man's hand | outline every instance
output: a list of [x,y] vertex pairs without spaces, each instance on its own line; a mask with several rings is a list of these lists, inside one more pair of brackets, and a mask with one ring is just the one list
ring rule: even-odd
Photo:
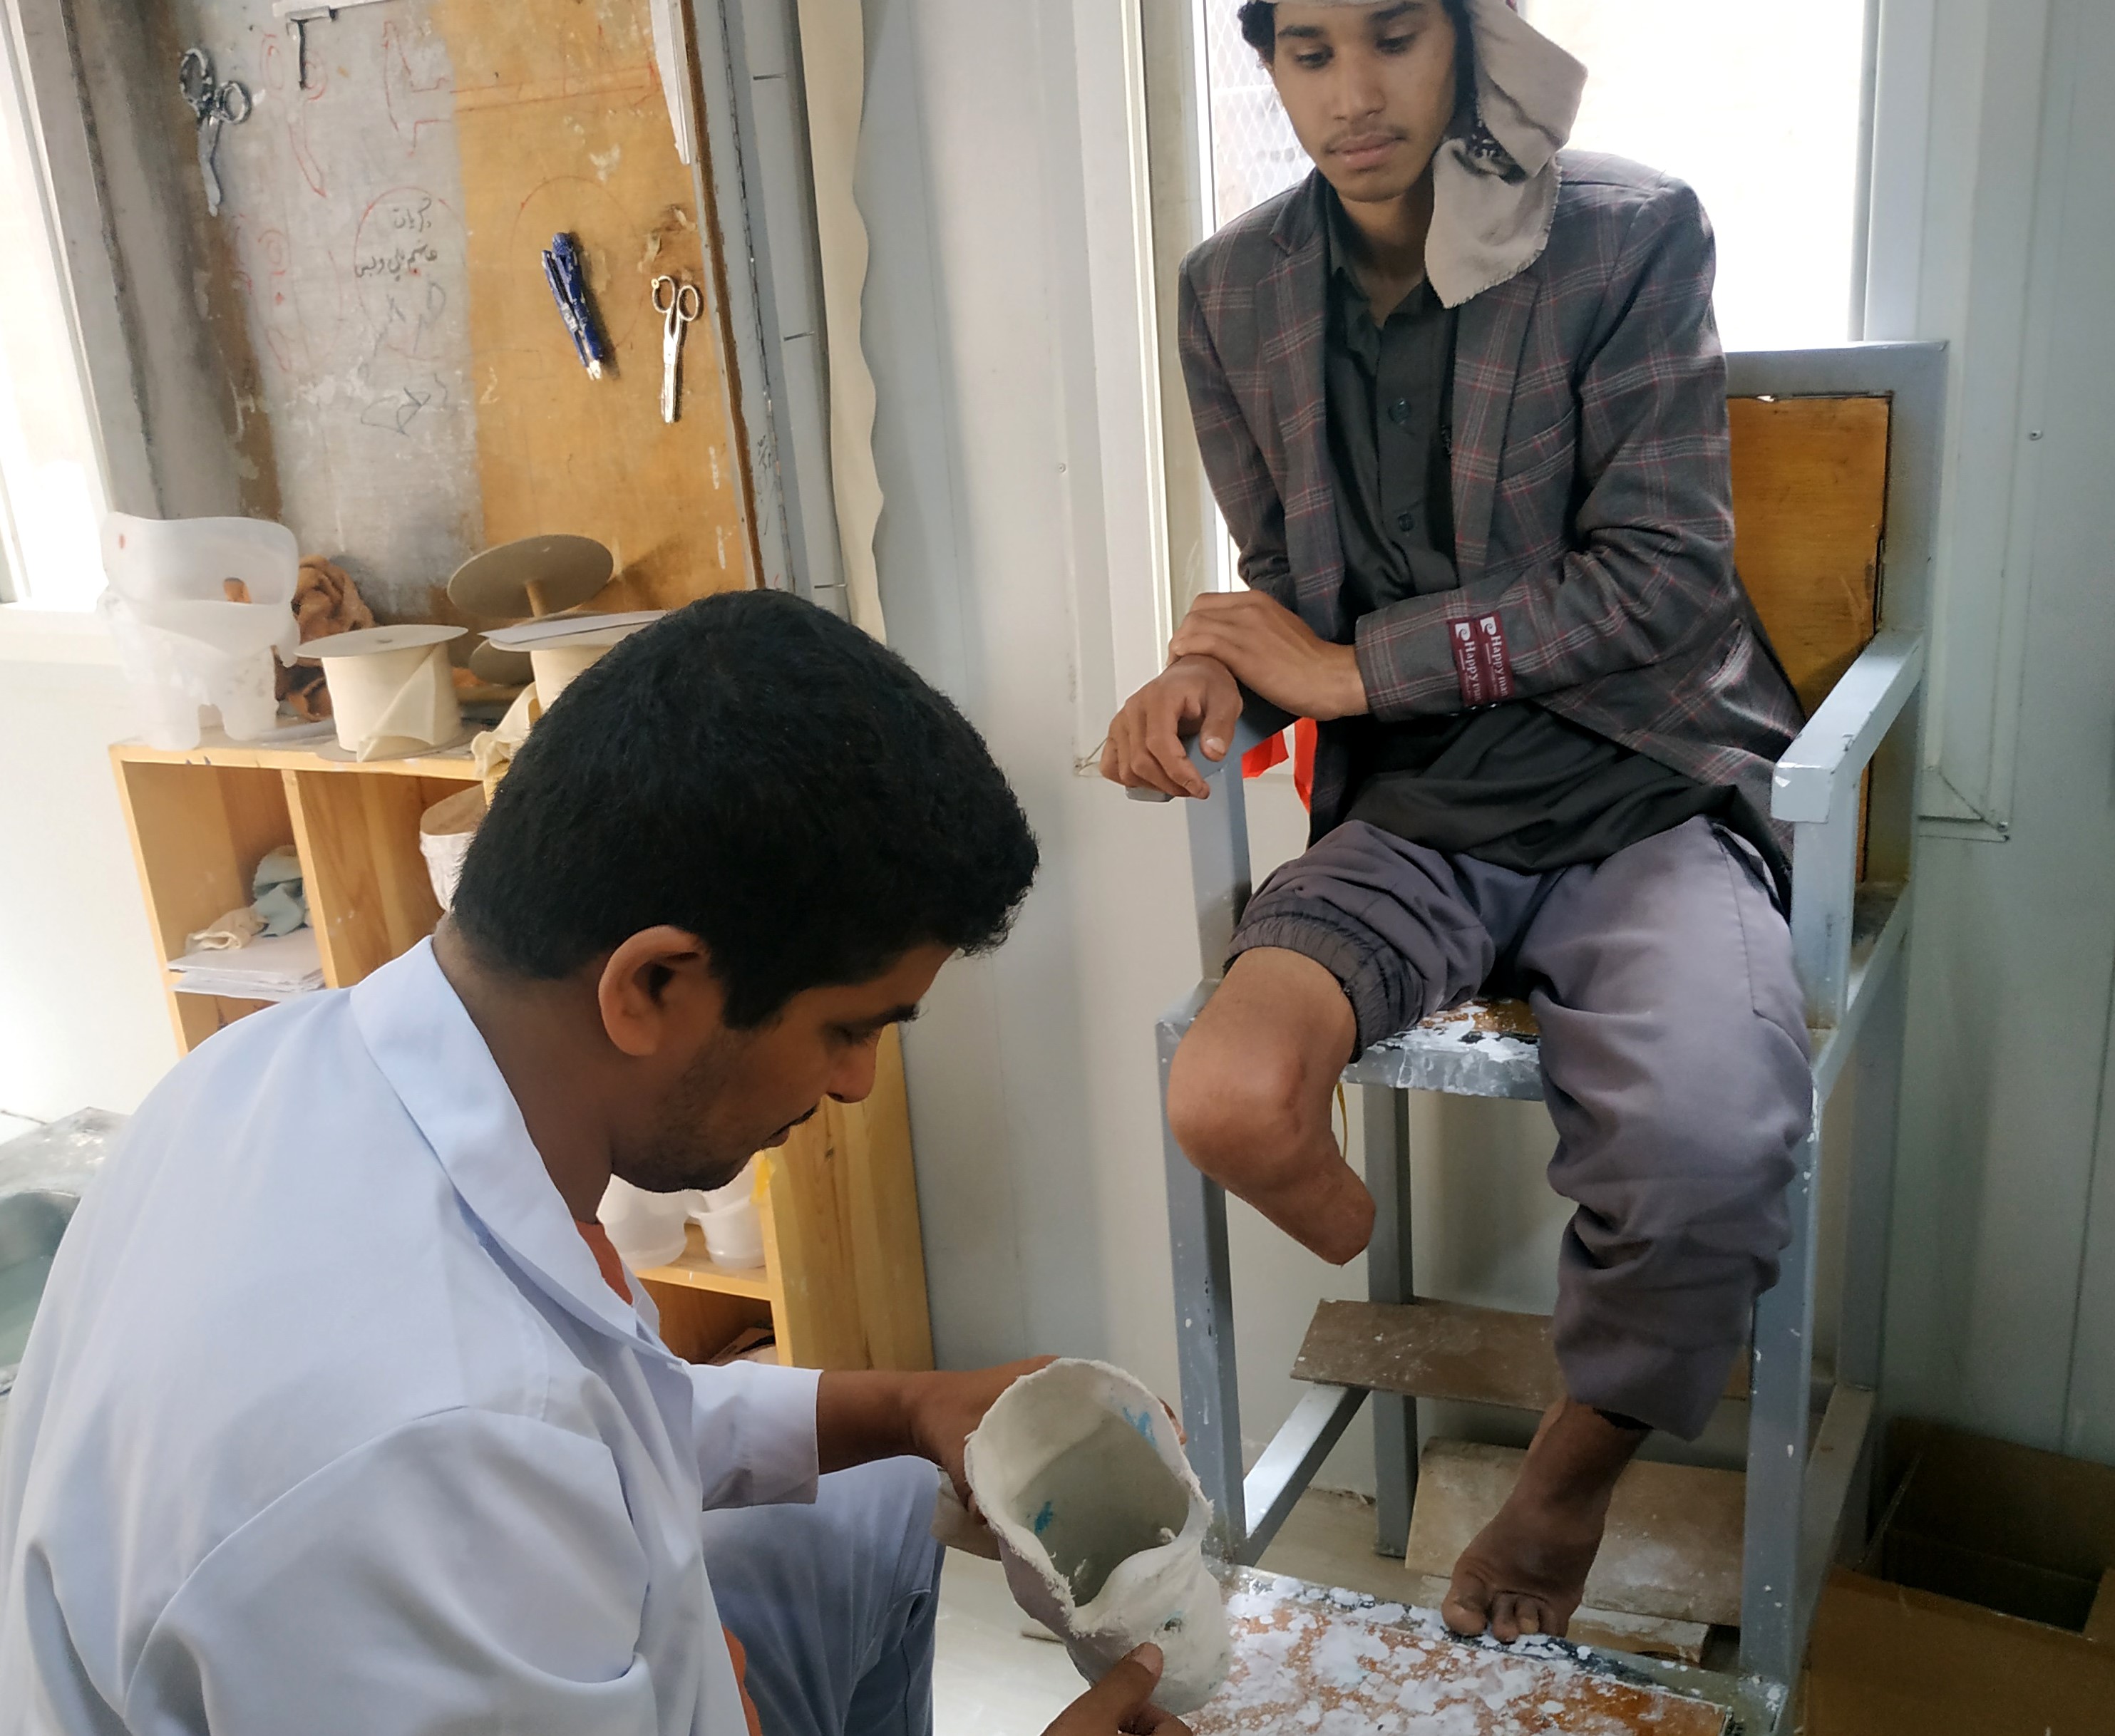
[[822,1374],[818,1389],[816,1422],[819,1469],[826,1473],[895,1456],[924,1456],[947,1471],[966,1505],[970,1498],[963,1469],[963,1443],[999,1395],[1018,1378],[1046,1367],[1054,1358],[1042,1357],[972,1372],[901,1372],[881,1371],[828,1371]]
[[1149,1704],[1164,1663],[1159,1649],[1148,1643],[1135,1649],[1099,1683],[1074,1702],[1046,1731],[1044,1736],[1190,1736],[1189,1727],[1181,1721]]
[[[964,1467],[964,1444],[994,1402],[1017,1380],[1044,1368],[1058,1358],[1044,1355],[978,1371],[919,1372],[828,1371],[820,1376],[817,1400],[818,1469],[826,1473],[890,1457],[920,1455],[947,1472],[963,1503],[975,1511]],[[1187,1442],[1172,1408],[1168,1410],[1179,1439]]]
[[1315,634],[1300,616],[1260,591],[1204,593],[1195,599],[1171,643],[1171,653],[1178,658],[1200,657],[1213,659],[1258,695],[1298,717],[1323,721],[1365,714],[1369,708],[1354,647],[1329,644]]
[[979,1427],[989,1407],[1017,1380],[1045,1367],[1056,1358],[1044,1355],[980,1371],[938,1373],[923,1376],[913,1391],[910,1422],[915,1452],[938,1464],[949,1476],[966,1506],[972,1500],[963,1463],[966,1438]]
[[1220,761],[1229,749],[1243,704],[1235,678],[1224,665],[1209,657],[1183,657],[1132,696],[1113,720],[1102,757],[1102,775],[1126,787],[1146,787],[1169,795],[1204,799],[1209,787],[1188,759],[1183,737],[1186,732],[1200,736],[1207,758]]

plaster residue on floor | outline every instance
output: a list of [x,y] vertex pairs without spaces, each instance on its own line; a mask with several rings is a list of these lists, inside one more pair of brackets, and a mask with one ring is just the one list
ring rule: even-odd
[[1234,1665],[1224,1689],[1190,1720],[1196,1736],[1231,1736],[1265,1729],[1332,1736],[1717,1736],[1725,1723],[1723,1710],[1647,1686],[1599,1675],[1558,1642],[1530,1638],[1507,1647],[1466,1643],[1449,1636],[1436,1615],[1273,1576],[1246,1574],[1230,1591],[1227,1605],[1234,1634]]

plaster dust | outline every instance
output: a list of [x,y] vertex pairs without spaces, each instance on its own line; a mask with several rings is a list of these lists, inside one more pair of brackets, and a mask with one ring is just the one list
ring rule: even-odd
[[1599,1674],[1581,1661],[1581,1650],[1536,1637],[1512,1644],[1463,1641],[1448,1633],[1437,1614],[1243,1569],[1234,1573],[1226,1605],[1234,1641],[1231,1669],[1223,1689],[1188,1720],[1195,1736],[1245,1736],[1259,1729],[1329,1736],[1718,1736],[1727,1729],[1725,1709],[1647,1684]]

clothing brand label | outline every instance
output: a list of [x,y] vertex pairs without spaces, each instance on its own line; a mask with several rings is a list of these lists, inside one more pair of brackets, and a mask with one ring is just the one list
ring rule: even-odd
[[1464,704],[1472,708],[1496,703],[1512,698],[1514,687],[1503,627],[1496,614],[1486,614],[1455,621],[1451,625],[1452,651]]

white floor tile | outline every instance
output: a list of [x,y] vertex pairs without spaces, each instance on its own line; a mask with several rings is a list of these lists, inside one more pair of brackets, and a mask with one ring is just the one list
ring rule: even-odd
[[1053,1642],[1023,1637],[1025,1619],[1014,1602],[998,1563],[950,1550],[942,1580],[934,1680],[935,1736],[1039,1736],[1085,1688],[1061,1647]]
[[[934,1680],[935,1736],[1038,1736],[1086,1687],[1058,1643],[1022,1637],[1026,1619],[1014,1603],[998,1564],[951,1550],[943,1577]],[[1311,1491],[1303,1496],[1261,1564],[1269,1569],[1386,1596],[1404,1596],[1411,1581],[1400,1562],[1373,1555],[1373,1505],[1359,1498]]]

